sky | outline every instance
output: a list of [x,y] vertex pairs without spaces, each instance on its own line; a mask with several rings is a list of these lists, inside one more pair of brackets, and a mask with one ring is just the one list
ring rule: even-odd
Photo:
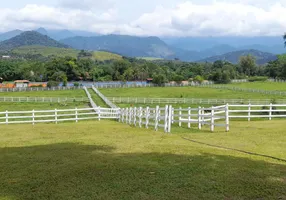
[[0,32],[3,32],[15,29],[30,30],[42,27],[49,29],[59,29],[80,30],[94,32],[102,34],[120,34],[146,36],[176,36],[178,37],[191,36],[266,36],[283,35],[286,30],[286,0],[139,0],[37,0],[2,0],[0,6]]

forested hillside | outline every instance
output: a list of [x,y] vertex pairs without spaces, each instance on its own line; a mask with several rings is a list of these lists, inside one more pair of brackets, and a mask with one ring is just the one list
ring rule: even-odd
[[0,43],[0,50],[10,50],[19,47],[29,45],[38,45],[50,47],[69,48],[69,46],[61,43],[48,37],[48,36],[43,35],[35,31],[26,31],[28,32],[24,32],[8,40],[6,40]]

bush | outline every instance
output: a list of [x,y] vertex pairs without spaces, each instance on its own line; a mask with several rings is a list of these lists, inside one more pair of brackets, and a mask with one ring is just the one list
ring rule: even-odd
[[255,77],[251,77],[247,80],[250,82],[264,82],[268,80],[268,77],[260,76],[253,76]]
[[55,81],[50,81],[47,83],[47,87],[51,88],[52,87],[58,87],[59,86],[59,82]]
[[204,78],[203,77],[198,75],[198,77],[197,75],[194,79],[194,81],[200,83],[201,84],[204,80]]
[[41,84],[37,85],[33,85],[29,87],[33,88],[42,88],[44,86]]
[[81,85],[77,82],[76,82],[72,84],[75,86],[73,87],[79,87]]

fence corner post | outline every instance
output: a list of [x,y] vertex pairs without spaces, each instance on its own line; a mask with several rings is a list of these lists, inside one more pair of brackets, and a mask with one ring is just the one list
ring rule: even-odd
[[55,122],[57,125],[58,122],[57,109],[55,109]]
[[273,105],[274,104],[270,103],[269,112],[269,120],[272,120],[272,115]]
[[32,113],[32,123],[34,126],[35,122],[35,110],[33,108]]
[[191,128],[191,107],[188,107],[188,128]]
[[201,120],[202,116],[201,107],[198,107],[198,127],[200,131],[202,129],[202,125]]
[[7,109],[6,111],[5,117],[6,121],[6,125],[8,125],[9,122],[8,111]]
[[99,105],[98,110],[98,119],[100,122],[101,118],[101,107]]

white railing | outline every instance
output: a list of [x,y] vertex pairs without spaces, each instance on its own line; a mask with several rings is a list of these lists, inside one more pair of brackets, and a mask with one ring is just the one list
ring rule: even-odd
[[104,119],[119,119],[120,109],[104,108],[97,107],[95,111],[94,108],[71,109],[59,110],[58,109],[52,110],[43,110],[21,111],[10,111],[0,112],[0,124],[13,124],[32,123],[30,124],[42,123],[55,122],[55,123],[67,121],[73,121],[77,122],[83,120],[88,120],[95,119],[99,120]]
[[119,108],[114,104],[106,97],[96,88],[93,86],[92,87],[93,91],[104,101],[106,105],[107,105],[111,108]]
[[184,87],[191,86],[206,85],[210,85],[215,84],[211,81],[207,81],[209,82],[200,83],[192,82],[179,84],[175,83],[167,83],[159,85],[153,84],[111,84],[94,84],[94,87],[99,88],[134,88],[151,87]]
[[[247,103],[256,104],[269,104],[274,101],[270,99],[210,99],[190,98],[154,98],[134,97],[107,97],[110,101],[116,104],[117,103],[125,103],[130,104],[128,103],[137,104],[200,104],[209,105],[228,104],[226,103],[233,104],[249,104]],[[277,99],[279,100],[274,100],[279,104],[286,104],[286,99]]]
[[89,102],[89,99],[87,98],[81,97],[83,98],[76,98],[58,97],[7,97],[3,96],[5,97],[0,97],[0,102],[37,102],[41,103],[52,102],[59,102],[57,103],[64,102]]
[[275,82],[282,83],[286,83],[286,80],[276,79],[268,79],[269,82]]
[[248,121],[249,121],[254,118],[258,119],[261,118],[269,118],[267,119],[271,120],[274,118],[286,118],[286,104],[267,104],[257,105],[249,104],[247,105],[229,105],[229,117],[232,119],[248,119]]
[[46,87],[35,87],[19,88],[0,88],[0,92],[18,92],[35,91],[49,91],[66,90],[75,90],[82,89],[84,88],[80,86],[78,87],[50,87],[52,88]]
[[273,95],[277,95],[284,96],[286,95],[286,91],[279,91],[263,90],[259,89],[243,88],[235,87],[219,85],[198,85],[194,87],[210,88],[219,89],[222,89],[236,91],[244,92],[257,93]]
[[234,79],[230,81],[232,82],[230,83],[245,83],[250,81],[247,79]]
[[[156,106],[156,108],[141,108],[143,107],[125,108],[121,109],[121,115],[120,120],[121,122],[136,126],[148,128],[152,126],[156,131],[159,128],[163,128],[165,132],[171,133],[171,124],[178,123],[180,127],[185,123],[189,129],[191,128],[191,124],[198,124],[198,128],[201,129],[203,125],[209,125],[212,132],[214,131],[215,126],[224,126],[226,129],[226,131],[229,131],[229,126],[228,107],[227,105],[209,108],[207,109],[199,107],[200,108],[186,108],[188,109],[181,108],[177,109],[167,105],[163,107]],[[225,123],[224,123],[219,120],[225,120]],[[219,121],[218,124],[214,121]]]
[[92,108],[97,108],[98,107],[93,100],[87,88],[84,86],[83,88],[88,98]]

